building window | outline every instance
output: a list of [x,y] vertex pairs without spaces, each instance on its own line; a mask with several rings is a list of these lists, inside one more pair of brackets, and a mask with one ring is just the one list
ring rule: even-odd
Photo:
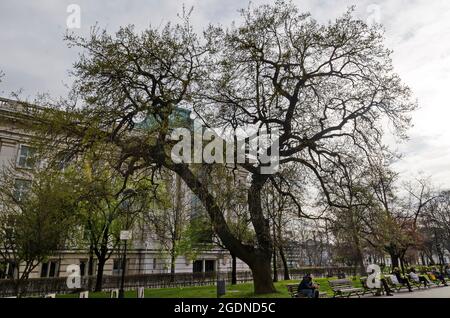
[[41,268],[41,272],[40,277],[47,277],[48,269],[48,263],[42,263]]
[[24,145],[20,145],[19,150],[17,161],[17,166],[20,168],[32,169],[34,166],[33,157],[35,153],[36,152],[34,148],[27,146]]
[[113,262],[113,275],[121,275],[122,271],[122,259],[118,258],[120,259],[114,259]]
[[58,277],[58,273],[59,265],[57,261],[48,261],[50,262],[42,263],[41,268],[41,272],[40,276],[43,278],[56,277]]
[[11,261],[6,261],[8,262],[0,263],[0,279],[15,279],[16,269],[17,267],[15,262]]
[[203,272],[203,260],[197,260],[193,262],[193,272],[195,273],[199,273]]
[[14,195],[17,201],[22,201],[26,196],[31,186],[31,181],[29,180],[17,179],[15,180],[14,191]]
[[215,272],[215,260],[205,260],[205,272]]
[[156,270],[157,268],[157,260],[155,257],[153,260],[153,270]]
[[80,268],[80,276],[86,276],[87,272],[87,261],[85,260],[80,260],[79,266]]
[[87,276],[91,276],[96,274],[97,270],[97,263],[95,259],[92,259],[92,266],[90,269],[90,263],[89,259],[80,259],[79,263],[80,269],[80,274],[82,277]]
[[48,277],[56,277],[57,275],[56,276],[57,263],[55,262],[50,262],[49,272]]

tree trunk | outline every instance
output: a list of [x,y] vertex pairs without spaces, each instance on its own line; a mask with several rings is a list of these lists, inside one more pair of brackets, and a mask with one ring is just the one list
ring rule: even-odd
[[106,258],[103,256],[98,258],[98,264],[96,280],[95,292],[99,292],[102,291],[103,276],[104,270],[104,266],[106,262]]
[[88,270],[88,290],[90,291],[92,287],[92,278],[94,271],[94,262],[93,247],[91,243],[89,250]]
[[178,175],[175,176],[176,190],[176,196],[175,209],[174,224],[172,240],[171,253],[170,281],[173,282],[175,281],[175,270],[176,254],[177,244],[181,237],[181,226],[180,221],[181,223],[182,200],[182,196],[181,177]]
[[355,211],[354,209],[350,209],[351,215],[351,234],[353,239],[355,251],[356,251],[356,260],[358,268],[359,274],[364,277],[367,273],[366,274],[366,269],[364,263],[364,257],[361,245],[358,227],[355,220],[354,221],[355,214],[354,216]]
[[398,269],[399,265],[399,259],[398,255],[392,254],[390,254],[392,263],[392,268],[393,270],[396,266]]
[[404,276],[405,274],[405,270],[404,257],[402,256],[399,258],[400,262],[401,270],[403,274]]
[[363,276],[367,275],[367,274],[364,262],[364,258],[360,243],[359,237],[357,235],[353,235],[353,239],[355,244],[356,253],[358,269],[360,275]]
[[254,283],[254,289],[256,294],[272,293],[276,291],[272,281],[271,272],[271,261],[273,244],[270,229],[270,225],[262,210],[261,201],[261,190],[269,177],[266,175],[254,175],[250,189],[248,191],[248,206],[250,214],[250,218],[256,235],[257,243],[256,247],[243,244],[231,231],[224,216],[224,212],[218,205],[215,198],[208,188],[207,184],[204,183],[190,171],[188,166],[180,164],[176,165],[165,162],[165,166],[169,169],[175,172],[184,180],[186,184],[201,201],[209,216],[215,232],[227,249],[248,265],[252,271]]
[[264,257],[258,257],[256,262],[251,265],[250,268],[252,272],[254,284],[254,288],[255,294],[268,294],[276,292],[272,279],[271,274],[271,265],[270,258]]
[[175,269],[176,263],[175,265],[176,259],[175,251],[172,251],[171,254],[170,272],[170,282],[174,282],[175,280]]
[[433,255],[429,256],[428,255],[429,260],[429,264],[427,265],[431,266],[434,266],[435,264],[435,262],[432,256]]
[[427,265],[426,264],[424,253],[420,253],[420,255],[421,261],[423,266]]
[[272,260],[273,266],[273,282],[278,282],[278,278],[277,261],[277,256],[276,258],[277,252],[275,248],[273,250],[273,262]]
[[282,246],[279,246],[279,251],[283,266],[284,276],[284,280],[286,281],[290,280],[290,277],[289,270],[286,257],[284,253],[284,250]]
[[[278,282],[278,278],[277,261],[277,250],[275,246],[273,249],[273,258],[272,262],[273,270],[273,282]],[[276,242],[276,225],[274,221],[272,225],[273,229],[273,241]],[[274,201],[273,199],[272,201]]]
[[231,279],[231,283],[232,285],[236,285],[237,283],[237,260],[236,256],[232,253],[230,253],[232,258],[232,262]]

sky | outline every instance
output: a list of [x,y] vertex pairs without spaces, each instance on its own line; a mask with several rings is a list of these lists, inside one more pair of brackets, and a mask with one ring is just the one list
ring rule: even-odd
[[[431,176],[433,182],[437,187],[450,188],[450,105],[447,95],[450,88],[450,1],[444,0],[293,0],[302,11],[309,11],[316,20],[324,23],[341,15],[349,6],[356,5],[356,15],[369,22],[375,21],[383,24],[386,31],[386,46],[394,51],[393,58],[395,70],[412,90],[420,108],[413,115],[413,128],[409,130],[410,141],[394,146],[405,155],[395,166],[405,179]],[[121,25],[134,24],[139,31],[151,25],[159,26],[171,21],[175,21],[183,6],[194,8],[192,18],[195,28],[200,31],[210,23],[227,25],[234,21],[239,21],[238,9],[248,6],[248,1],[230,0],[226,1],[214,0],[107,0],[100,1],[78,0],[0,0],[0,69],[6,74],[0,86],[0,96],[9,97],[10,92],[22,91],[22,96],[32,99],[38,93],[50,93],[53,97],[64,95],[70,82],[68,71],[76,60],[78,51],[68,48],[62,40],[67,28],[67,20],[74,11],[67,12],[68,5],[75,4],[80,8],[80,28],[70,29],[77,34],[87,35],[92,25],[97,24],[114,33]],[[269,3],[274,1],[253,0],[254,5]]]

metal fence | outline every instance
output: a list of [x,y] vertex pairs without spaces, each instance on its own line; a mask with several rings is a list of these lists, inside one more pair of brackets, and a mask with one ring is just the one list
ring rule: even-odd
[[[211,273],[180,273],[172,274],[168,273],[156,274],[151,274],[129,275],[125,276],[124,288],[128,290],[139,287],[150,288],[163,288],[178,287],[201,286],[215,285],[218,279],[224,280],[228,283],[231,283],[232,277],[231,272],[223,273],[209,272]],[[67,287],[67,277],[51,278],[31,278],[21,282],[20,287],[23,296],[40,296],[51,293],[64,294],[78,292],[81,290],[92,290],[95,285],[96,277],[81,277],[81,287],[78,291]],[[322,267],[320,268],[308,268],[294,269],[290,271],[290,277],[294,280],[298,280],[306,274],[312,274],[316,277],[337,276],[338,274],[355,275],[355,268],[351,267]],[[14,280],[0,280],[0,297],[15,296],[17,285]],[[119,288],[121,276],[103,276],[103,290],[109,290]],[[250,271],[237,272],[237,283],[251,282],[253,279]],[[279,271],[279,279],[281,280],[283,276],[283,272]]]

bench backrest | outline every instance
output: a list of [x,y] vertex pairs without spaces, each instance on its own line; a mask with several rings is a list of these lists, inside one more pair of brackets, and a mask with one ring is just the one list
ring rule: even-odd
[[350,288],[353,288],[353,286],[350,280],[346,279],[341,279],[337,280],[329,281],[329,284],[332,289]]
[[288,285],[286,286],[289,292],[297,292],[298,290],[298,285]]

